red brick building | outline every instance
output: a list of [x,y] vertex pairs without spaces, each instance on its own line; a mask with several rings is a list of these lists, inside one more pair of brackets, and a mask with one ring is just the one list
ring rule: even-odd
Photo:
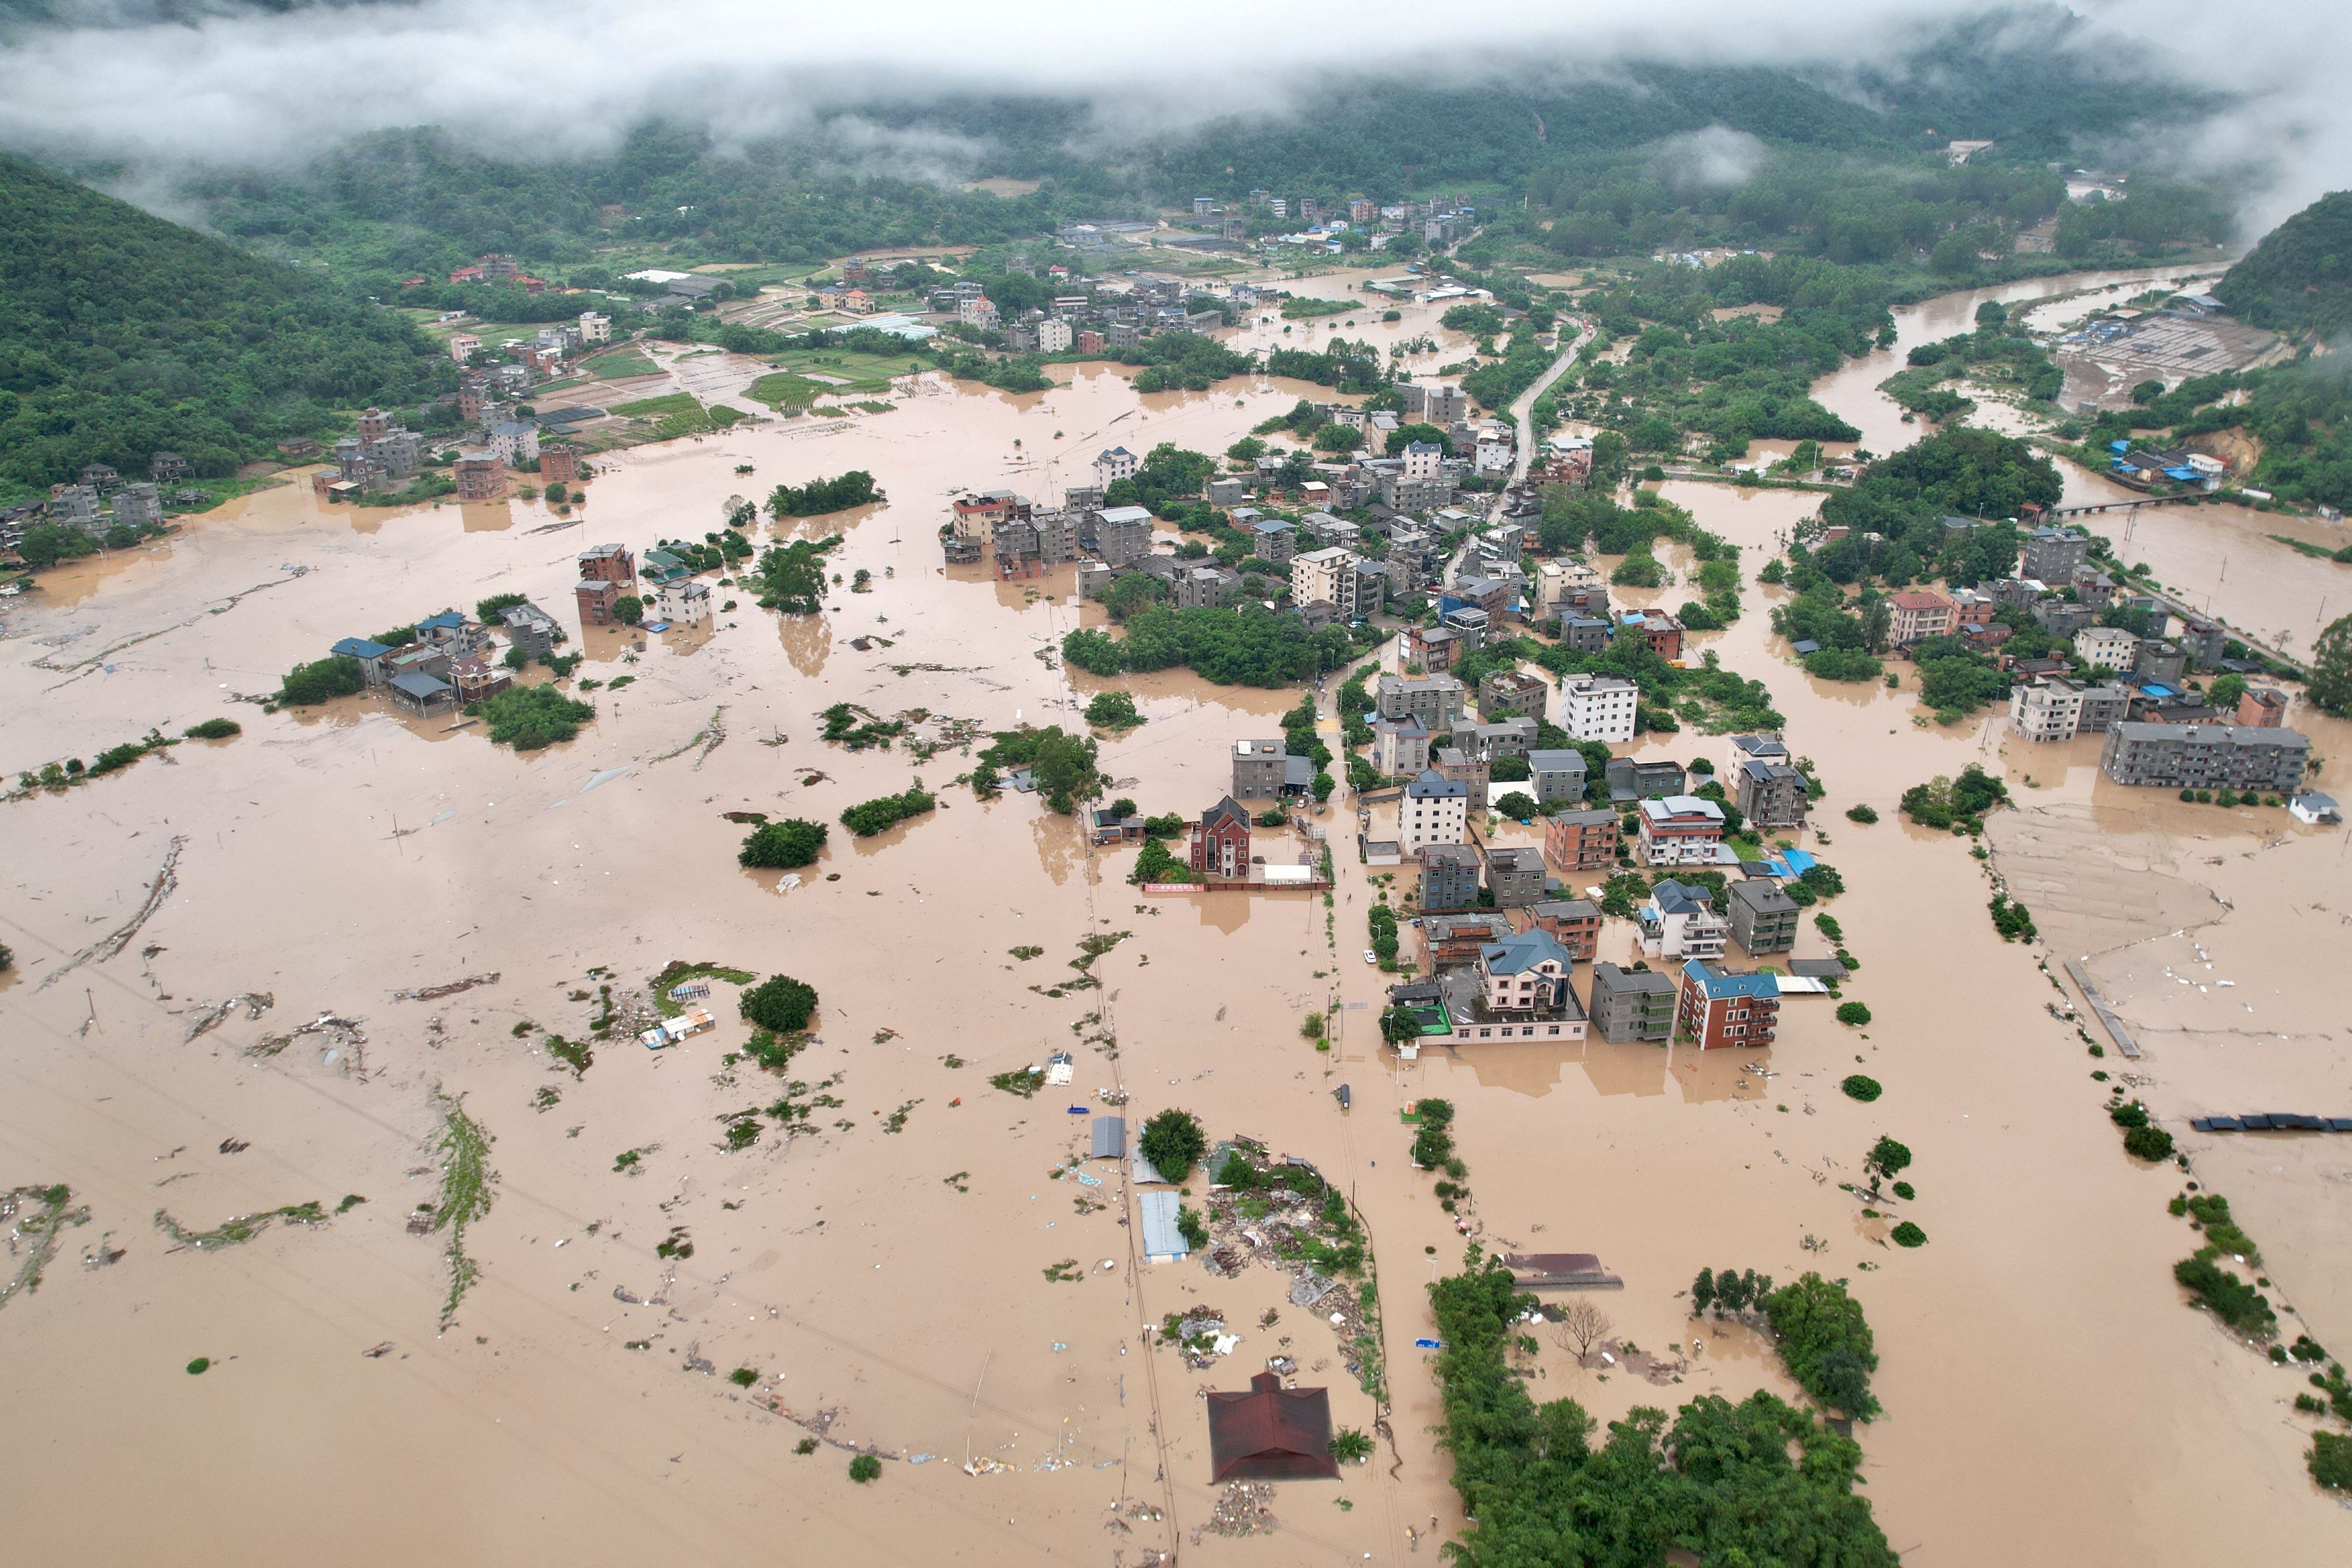
[[617,619],[616,605],[621,594],[621,585],[614,581],[584,578],[577,584],[575,591],[582,626],[614,625]]
[[1421,666],[1425,672],[1434,675],[1448,672],[1454,667],[1462,640],[1459,633],[1449,627],[1429,627],[1415,626],[1409,633],[1408,661]]
[[1775,1039],[1780,1000],[1778,983],[1772,974],[1738,973],[1717,968],[1702,960],[1693,959],[1685,963],[1677,1007],[1677,1034],[1696,1043],[1702,1049],[1768,1046]]
[[625,586],[634,584],[636,575],[633,553],[624,544],[608,542],[582,552],[576,557],[581,579],[617,584]]
[[502,499],[506,493],[506,471],[503,464],[495,454],[486,451],[470,451],[461,455],[452,467],[459,501],[488,501]]
[[547,481],[576,482],[580,477],[579,455],[576,449],[564,446],[543,446],[540,448],[541,476]]
[[1239,879],[1247,878],[1250,865],[1250,819],[1247,812],[1229,795],[1203,813],[1202,819],[1192,826],[1190,850],[1190,867],[1195,874]]
[[1586,899],[1569,900],[1549,900],[1533,905],[1530,911],[1534,927],[1549,932],[1576,960],[1590,963],[1596,957],[1602,919],[1599,907]]
[[2249,686],[2242,696],[2232,721],[2239,726],[2267,728],[2283,728],[2287,704],[2284,696],[2277,689]]
[[1559,874],[1613,867],[1617,858],[1620,833],[1619,819],[1613,812],[1597,809],[1563,811],[1546,819],[1544,853],[1549,863]]

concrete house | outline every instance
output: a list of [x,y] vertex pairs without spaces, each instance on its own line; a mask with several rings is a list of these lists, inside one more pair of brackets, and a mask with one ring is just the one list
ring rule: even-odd
[[1272,740],[1244,740],[1234,742],[1232,760],[1233,774],[1232,796],[1240,799],[1275,798],[1282,793],[1286,776],[1286,742],[1279,738]]
[[2074,637],[2074,652],[2086,668],[2101,670],[2128,670],[2136,665],[2139,637],[2130,631],[2119,627],[2090,626],[2078,631]]
[[1139,505],[1089,510],[1081,525],[1081,532],[1092,532],[1091,545],[1104,562],[1114,566],[1131,564],[1150,554],[1152,528],[1151,513]]
[[1665,1042],[1675,1030],[1677,987],[1666,974],[1643,970],[1629,971],[1604,961],[1594,965],[1589,1011],[1592,1024],[1603,1039],[1613,1043]]
[[1711,897],[1706,888],[1668,880],[1659,881],[1653,889],[1652,897],[1636,910],[1643,952],[1670,958],[1721,956],[1730,931],[1730,921],[1712,907]]
[[1295,555],[1291,562],[1291,597],[1298,605],[1328,602],[1342,618],[1356,614],[1356,569],[1361,560],[1353,551],[1335,546]]
[[2312,743],[2300,732],[2285,729],[2213,724],[2163,724],[2126,721],[2110,727],[2101,758],[2102,770],[2118,784],[2175,788],[2260,790],[2286,796],[2300,791],[2307,767]]
[[1462,681],[1446,675],[1408,678],[1383,673],[1379,679],[1375,692],[1377,711],[1384,718],[1396,719],[1410,716],[1416,718],[1433,733],[1450,732],[1465,712],[1466,689]]
[[1583,676],[1566,681],[1562,689],[1562,727],[1574,739],[1612,744],[1630,742],[1633,739],[1638,688],[1632,680],[1612,676]]
[[1758,973],[1739,973],[1717,968],[1696,957],[1684,964],[1676,1021],[1678,1030],[1705,1049],[1770,1045],[1775,1037],[1780,994],[1775,976]]
[[1399,808],[1400,842],[1408,855],[1432,844],[1459,845],[1466,839],[1467,794],[1465,784],[1447,779],[1434,770],[1423,772],[1408,784]]
[[1409,715],[1400,720],[1378,719],[1373,723],[1372,766],[1384,777],[1412,777],[1430,768],[1430,731],[1419,719]]
[[613,583],[625,587],[634,584],[636,573],[634,556],[625,544],[608,542],[579,553],[576,561],[582,579]]
[[1797,939],[1801,916],[1800,907],[1769,878],[1749,878],[1729,886],[1730,935],[1750,957],[1791,951]]
[[1479,705],[1482,714],[1491,722],[1517,717],[1539,718],[1545,708],[1549,687],[1539,678],[1513,670],[1491,670],[1482,679],[1479,688]]
[[591,626],[609,626],[618,623],[616,605],[622,593],[621,584],[611,581],[583,577],[575,586],[575,596],[581,622],[583,627]]
[[1902,647],[1932,637],[1949,636],[1955,626],[1956,607],[1951,598],[1932,590],[1896,593],[1888,597],[1890,616],[1889,641]]
[[1539,805],[1582,802],[1586,794],[1587,763],[1582,752],[1571,750],[1531,750],[1526,752],[1530,769],[1529,785]]
[[388,678],[386,662],[394,650],[387,646],[367,638],[346,637],[334,644],[331,649],[332,655],[352,658],[359,661],[363,686],[372,688],[383,685]]
[[1585,899],[1539,900],[1529,910],[1534,926],[1551,934],[1577,960],[1589,962],[1595,957],[1603,917],[1597,904]]
[[1687,792],[1687,772],[1678,763],[1664,760],[1639,761],[1616,756],[1610,761],[1604,772],[1610,801],[1614,804],[1682,795]]
[[2086,535],[2068,528],[2047,526],[2032,530],[2022,542],[2016,575],[2046,583],[2063,584],[2071,582],[2075,570],[2084,565],[2087,558],[2088,542]]
[[[1548,932],[1532,928],[1481,948],[1478,961],[1483,1009],[1495,1015],[1545,1014],[1573,1006],[1580,1016],[1569,984],[1572,962],[1565,949]],[[1572,1037],[1581,1037],[1581,1027]]]
[[1735,804],[1752,826],[1761,828],[1803,827],[1809,805],[1807,782],[1803,773],[1785,761],[1750,755],[1739,762],[1733,780]]
[[1578,871],[1608,868],[1616,863],[1620,834],[1619,819],[1613,812],[1601,809],[1560,811],[1546,818],[1544,853],[1549,862],[1563,876]]
[[1140,459],[1121,445],[1099,452],[1092,466],[1095,483],[1106,489],[1120,480],[1132,479],[1139,469]]
[[1641,802],[1639,857],[1648,865],[1703,865],[1717,863],[1726,855],[1723,846],[1726,820],[1720,807],[1712,800],[1690,795],[1677,795]]
[[1234,879],[1246,879],[1250,865],[1250,819],[1246,811],[1230,795],[1205,811],[1192,829],[1189,863],[1195,874]]
[[1462,843],[1423,845],[1415,854],[1420,868],[1420,908],[1425,911],[1471,910],[1477,904],[1481,879],[1480,858],[1475,850]]
[[1538,849],[1523,847],[1498,847],[1488,846],[1485,852],[1486,888],[1497,909],[1528,908],[1541,901],[1544,890],[1545,867],[1542,855]]
[[514,646],[533,659],[551,657],[554,645],[561,635],[561,628],[552,617],[533,605],[527,603],[508,607],[501,614],[501,618]]

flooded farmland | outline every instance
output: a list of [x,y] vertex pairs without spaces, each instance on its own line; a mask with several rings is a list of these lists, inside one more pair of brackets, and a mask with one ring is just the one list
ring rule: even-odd
[[[1105,681],[1057,668],[1061,635],[1087,620],[1064,574],[1017,583],[940,563],[935,531],[963,487],[1056,491],[1109,443],[1219,449],[1303,391],[1266,381],[1149,396],[1093,366],[1042,395],[908,384],[887,416],[752,425],[613,459],[571,520],[527,503],[354,515],[291,488],[258,492],[156,548],[53,573],[0,643],[0,721],[12,770],[226,713],[246,731],[5,806],[15,826],[0,1133],[6,1184],[67,1183],[90,1215],[0,1320],[19,1496],[12,1533],[39,1560],[203,1560],[327,1552],[352,1563],[838,1552],[992,1563],[1168,1550],[1271,1563],[1412,1562],[1456,1532],[1420,1289],[1465,1243],[1408,1157],[1412,1099],[1453,1100],[1477,1241],[1597,1253],[1627,1287],[1603,1302],[1621,1340],[1683,1364],[1664,1384],[1586,1369],[1549,1342],[1531,1363],[1538,1397],[1572,1393],[1598,1415],[1787,1384],[1752,1332],[1694,1327],[1678,1295],[1701,1266],[1847,1275],[1877,1330],[1885,1416],[1862,1431],[1870,1496],[1892,1543],[1916,1563],[2338,1560],[2347,1527],[2304,1479],[2290,1378],[2184,1307],[2168,1274],[2189,1233],[2163,1209],[2179,1177],[2122,1155],[2089,1059],[2031,952],[1998,938],[1968,843],[1899,820],[1902,789],[1978,760],[2005,774],[2022,808],[1996,819],[1991,863],[2142,1034],[2141,1093],[2162,1118],[2347,1092],[2343,1022],[2301,974],[2346,956],[2344,837],[2108,785],[2082,749],[2028,747],[1994,721],[1937,729],[1906,691],[1812,681],[1786,661],[1752,580],[1741,622],[1696,643],[1765,683],[1830,790],[1804,846],[1838,866],[1865,1029],[1794,998],[1769,1052],[1474,1046],[1401,1065],[1377,1044],[1381,977],[1359,958],[1371,885],[1334,804],[1335,903],[1300,893],[1151,898],[1034,795],[945,787],[969,759],[824,744],[823,710],[1073,726],[1095,689],[1131,689],[1148,722],[1101,748],[1105,776],[1148,812],[1198,813],[1227,788],[1230,742],[1265,733],[1297,694],[1213,686],[1182,673]],[[724,498],[861,467],[887,502],[780,532],[843,531],[838,586],[814,617],[723,610],[707,636],[587,634],[596,716],[572,742],[521,755],[365,697],[271,716],[243,701],[337,638],[502,592],[528,592],[566,621],[578,550],[714,529]],[[1145,1263],[1122,1169],[1084,1159],[1091,1115],[1121,1104],[1131,1123],[1170,1105],[1313,1164],[1364,1216],[1378,1279],[1377,1367],[1272,1268]],[[1238,1386],[1271,1355],[1332,1391],[1334,1424],[1381,1434],[1376,1463],[1276,1497],[1276,1535],[1194,1542],[1214,1508],[1199,1391]],[[2342,1160],[2317,1143],[2184,1139],[2269,1250],[2280,1289],[2324,1343],[2351,1341]],[[674,961],[800,976],[821,993],[816,1037],[779,1077],[744,1061],[731,983],[712,983],[720,1028],[656,1054],[614,1033],[586,1061],[555,1053]],[[786,876],[738,868],[736,811],[820,819],[920,778],[941,808]],[[462,1242],[480,1274],[443,1325],[452,1283],[443,1169],[451,1102],[488,1134],[489,1205]],[[1910,1144],[1925,1248],[1897,1252],[1839,1185],[1881,1132]],[[1687,483],[1667,492],[1759,563],[1813,498]],[[1208,1308],[1241,1340],[1205,1371],[1151,1343],[1146,1327]],[[176,1241],[156,1214],[189,1232],[315,1200],[326,1214],[205,1247]],[[729,1126],[783,1096],[806,1108],[797,1131],[730,1150]],[[1064,1048],[1074,1078],[1024,1098],[991,1085]],[[2343,795],[2347,727],[2298,712]],[[1880,444],[1886,414],[1833,379],[1823,395]],[[1643,754],[1725,758],[1727,742],[1685,731]],[[849,1449],[886,1458],[875,1495],[847,1482]],[[1859,1063],[1886,1091],[1866,1107],[1836,1090]],[[1340,1025],[1326,1053],[1298,1026],[1329,1005]],[[122,1508],[74,1507],[98,1477]]]

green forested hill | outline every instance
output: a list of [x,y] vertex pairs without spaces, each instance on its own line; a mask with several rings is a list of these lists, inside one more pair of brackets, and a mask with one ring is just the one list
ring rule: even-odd
[[2231,268],[2213,291],[2241,317],[2256,325],[2284,332],[2314,331],[2326,338],[2352,327],[2352,190],[2328,194],[2283,224]]
[[153,451],[181,452],[203,473],[221,474],[268,452],[275,439],[319,431],[333,407],[415,397],[447,370],[404,317],[343,296],[290,268],[191,231],[13,157],[0,156],[0,486],[47,486],[98,460],[141,478]]

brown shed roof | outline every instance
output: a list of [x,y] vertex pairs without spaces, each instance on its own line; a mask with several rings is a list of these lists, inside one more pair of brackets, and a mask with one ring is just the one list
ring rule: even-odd
[[1332,1431],[1327,1389],[1284,1389],[1275,1373],[1262,1373],[1254,1377],[1247,1393],[1213,1391],[1207,1394],[1213,1480],[1336,1478],[1339,1471],[1328,1450]]

